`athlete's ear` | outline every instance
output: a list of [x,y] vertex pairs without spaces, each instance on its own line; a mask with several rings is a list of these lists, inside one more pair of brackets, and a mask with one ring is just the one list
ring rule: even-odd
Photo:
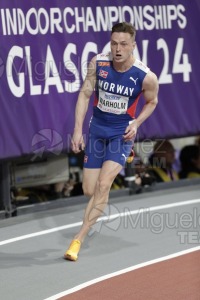
[[134,50],[137,45],[136,41],[133,41],[133,48]]

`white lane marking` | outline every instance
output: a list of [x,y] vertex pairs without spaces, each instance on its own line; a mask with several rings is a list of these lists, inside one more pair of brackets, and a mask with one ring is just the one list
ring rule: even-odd
[[133,271],[140,268],[148,266],[153,264],[171,259],[187,254],[200,250],[200,246],[196,247],[185,250],[175,253],[159,258],[158,258],[145,262],[120,270],[97,278],[86,282],[67,290],[50,297],[43,300],[55,300],[67,295],[71,294],[80,290],[107,279],[109,279],[128,272]]
[[[193,204],[200,203],[200,199],[192,199],[194,200],[190,200],[172,203],[163,205],[155,206],[148,208],[141,208],[137,210],[129,211],[124,212],[107,216],[100,217],[97,222],[104,220],[109,220],[109,221],[118,217],[123,217],[138,214],[145,213],[148,209],[148,212],[150,212],[169,208],[187,205]],[[71,228],[78,227],[82,225],[82,221],[80,222],[74,223],[57,227],[33,233],[24,235],[9,239],[1,241],[0,242],[0,246],[26,239],[34,237],[51,233]]]
[[6,240],[0,242],[0,246],[11,243],[26,239],[34,237],[51,233],[67,229],[80,226],[82,225],[82,222],[76,222],[78,223],[74,223],[58,227],[57,227],[50,229],[37,232],[29,234],[28,234],[14,238],[13,238]]

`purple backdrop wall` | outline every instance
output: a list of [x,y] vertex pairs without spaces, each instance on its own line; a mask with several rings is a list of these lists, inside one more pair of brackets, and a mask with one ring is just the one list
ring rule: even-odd
[[[70,138],[74,125],[74,110],[79,89],[85,75],[88,60],[98,52],[107,51],[109,47],[110,29],[114,23],[125,20],[134,24],[137,29],[137,48],[135,55],[142,60],[157,74],[160,83],[159,104],[153,114],[139,129],[137,140],[179,137],[195,135],[200,134],[200,91],[198,82],[200,77],[199,61],[200,45],[199,31],[200,25],[200,4],[198,0],[170,0],[156,1],[145,0],[115,1],[115,7],[112,0],[102,1],[79,1],[75,0],[71,1],[27,1],[1,0],[0,19],[0,145],[0,159],[20,156],[26,154],[38,155],[45,151],[58,153],[69,148]],[[91,103],[84,127],[84,134],[88,133],[88,123],[92,109],[92,98]],[[141,98],[139,105],[138,113],[143,102]]]

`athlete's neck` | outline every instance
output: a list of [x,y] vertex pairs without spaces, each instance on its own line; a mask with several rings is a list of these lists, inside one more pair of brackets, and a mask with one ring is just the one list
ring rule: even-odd
[[114,68],[117,72],[125,72],[129,70],[133,65],[135,61],[135,58],[133,57],[131,57],[128,61],[124,62],[117,62],[113,60],[113,64]]

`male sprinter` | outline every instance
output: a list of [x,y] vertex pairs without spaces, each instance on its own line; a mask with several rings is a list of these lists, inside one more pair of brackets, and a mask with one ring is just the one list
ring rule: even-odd
[[[136,45],[135,39],[136,31],[132,25],[123,21],[113,26],[111,34],[111,53],[99,54],[94,57],[89,64],[87,75],[80,91],[76,107],[75,116],[75,126],[72,141],[72,150],[77,153],[84,149],[84,142],[82,132],[83,123],[87,111],[90,98],[95,88],[95,97],[93,115],[90,124],[89,135],[85,152],[83,178],[83,188],[84,194],[90,197],[85,213],[82,226],[73,239],[68,249],[64,255],[65,259],[75,261],[77,260],[81,245],[89,231],[103,211],[108,201],[110,189],[113,181],[117,175],[125,165],[126,159],[131,151],[138,128],[152,113],[157,105],[158,83],[157,77],[150,69],[137,59],[134,56],[133,52]],[[137,119],[135,116],[136,107],[141,93],[146,101]]]

